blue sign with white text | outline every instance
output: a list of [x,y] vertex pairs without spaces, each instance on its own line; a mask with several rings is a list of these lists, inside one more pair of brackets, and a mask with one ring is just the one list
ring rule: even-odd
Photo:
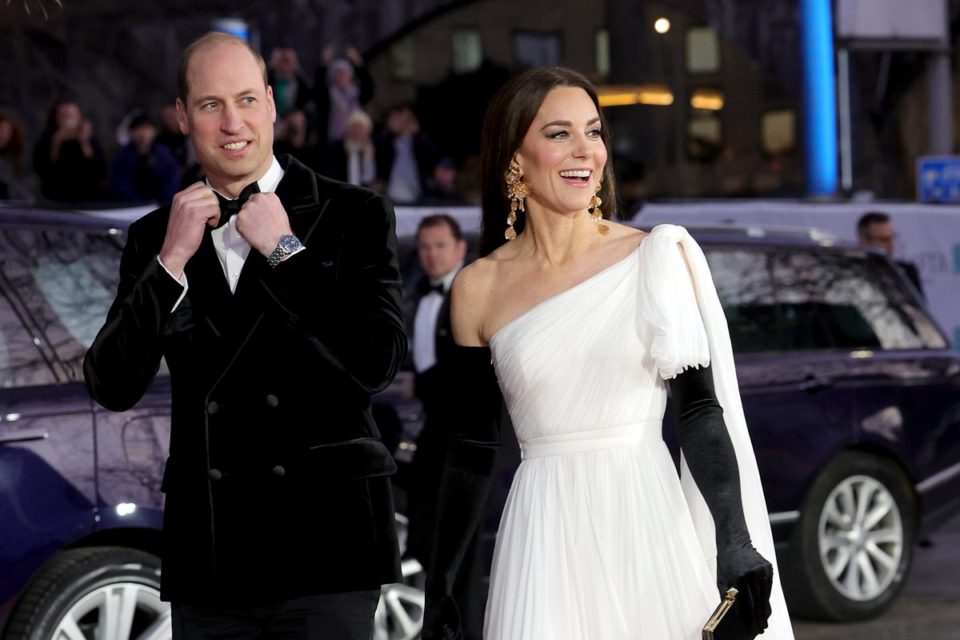
[[960,156],[927,156],[918,158],[917,173],[917,199],[921,202],[944,203],[960,203]]

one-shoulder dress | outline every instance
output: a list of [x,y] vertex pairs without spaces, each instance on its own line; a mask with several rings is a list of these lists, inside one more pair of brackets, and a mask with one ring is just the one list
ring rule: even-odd
[[[720,599],[715,576],[715,544],[712,518],[682,461],[680,475],[662,436],[662,421],[667,400],[666,381],[687,367],[711,364],[718,396],[738,458],[746,518],[755,547],[775,565],[773,544],[754,457],[742,413],[727,328],[703,252],[682,226],[658,225],[629,255],[571,288],[541,302],[498,330],[489,340],[494,368],[521,447],[522,461],[516,473],[499,527],[484,627],[486,640],[699,640],[701,628]],[[761,637],[782,640],[793,636],[778,576],[774,584],[770,627]]]

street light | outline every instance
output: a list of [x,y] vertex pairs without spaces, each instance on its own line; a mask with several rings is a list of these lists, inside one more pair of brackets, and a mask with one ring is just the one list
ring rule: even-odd
[[669,20],[665,17],[659,17],[654,23],[654,28],[657,33],[662,35],[667,33],[671,29],[671,24]]

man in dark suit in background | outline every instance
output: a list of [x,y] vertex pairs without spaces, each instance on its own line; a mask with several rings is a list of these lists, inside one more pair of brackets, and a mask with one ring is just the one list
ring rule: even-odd
[[162,597],[172,603],[173,639],[238,638],[370,640],[380,585],[401,579],[389,476],[396,468],[371,416],[370,396],[390,384],[406,352],[393,210],[387,200],[371,191],[325,179],[290,157],[274,158],[272,147],[276,109],[262,59],[243,39],[211,32],[190,45],[183,54],[179,74],[178,116],[182,132],[189,135],[206,178],[177,193],[171,206],[158,209],[131,225],[121,263],[118,293],[83,365],[87,386],[94,398],[107,409],[124,411],[138,402],[165,357],[170,373],[173,401],[170,452],[162,482],[165,493]]
[[894,258],[896,235],[890,216],[884,212],[872,211],[864,214],[858,219],[857,230],[858,241],[860,245],[880,249],[890,257],[912,283],[920,294],[924,295],[922,284],[916,265],[908,261]]

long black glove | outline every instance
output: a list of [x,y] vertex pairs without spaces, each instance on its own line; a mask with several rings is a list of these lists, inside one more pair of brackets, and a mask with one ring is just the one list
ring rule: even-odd
[[460,617],[453,595],[454,582],[469,543],[483,515],[500,445],[499,433],[502,399],[493,368],[489,348],[455,346],[446,362],[441,364],[442,374],[456,381],[450,394],[440,406],[441,418],[437,424],[448,425],[451,429],[449,445],[438,495],[432,559],[427,571],[423,640],[454,640],[462,637]]
[[678,440],[692,475],[712,515],[715,524],[717,548],[717,586],[722,596],[731,585],[739,590],[732,614],[736,612],[743,632],[735,634],[744,638],[753,638],[765,629],[771,611],[770,600],[773,572],[772,565],[753,547],[743,514],[738,467],[735,452],[723,419],[722,410],[716,397],[711,368],[689,368],[668,382],[678,414]]

